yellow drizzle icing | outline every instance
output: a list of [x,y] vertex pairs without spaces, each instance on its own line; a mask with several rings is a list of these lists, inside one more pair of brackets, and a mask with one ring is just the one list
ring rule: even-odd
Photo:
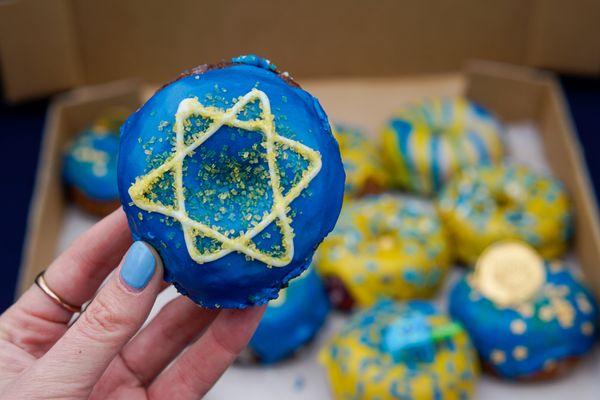
[[[260,261],[270,266],[281,267],[290,263],[294,255],[292,219],[287,215],[290,203],[297,198],[319,172],[322,165],[320,153],[297,141],[279,135],[276,130],[268,96],[263,92],[255,88],[242,97],[230,108],[226,110],[211,106],[204,106],[195,98],[186,98],[180,102],[175,117],[174,131],[176,135],[174,151],[163,163],[135,181],[128,192],[136,206],[148,212],[156,212],[173,218],[181,224],[188,253],[192,259],[199,263],[214,261],[234,251],[242,253],[249,257]],[[270,186],[273,192],[273,204],[269,213],[265,213],[260,221],[236,237],[230,237],[207,225],[192,219],[186,211],[183,183],[183,160],[219,130],[223,125],[244,130],[261,132],[264,138],[263,145],[266,150],[266,157],[268,164]],[[284,196],[280,181],[280,175],[276,160],[276,143],[295,151],[309,162],[300,179]],[[284,252],[278,257],[259,250],[252,241],[254,237],[268,227],[272,222],[276,223],[281,231]],[[145,195],[154,183],[171,170],[173,171],[176,203],[173,207],[149,200]],[[185,123],[191,116],[199,116],[212,120],[205,130],[195,135],[193,141],[188,145],[184,139]],[[237,116],[246,105],[256,100],[260,103],[261,118],[252,120],[239,120]],[[212,252],[200,252],[194,243],[198,236],[205,236],[221,243],[221,248]]]

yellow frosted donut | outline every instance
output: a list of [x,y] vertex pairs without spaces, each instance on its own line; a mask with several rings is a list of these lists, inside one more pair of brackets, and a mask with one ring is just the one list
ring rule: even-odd
[[408,106],[400,110],[387,123],[382,130],[383,158],[393,184],[401,188],[424,194],[436,193],[455,172],[472,165],[492,164],[500,162],[503,156],[503,147],[500,124],[488,111],[464,98],[460,97],[430,100]]
[[440,221],[433,209],[426,203],[411,199],[404,199],[396,195],[386,194],[377,196],[372,196],[345,203],[339,220],[334,230],[319,248],[315,261],[318,272],[323,276],[332,301],[338,308],[349,309],[356,305],[361,306],[371,305],[381,297],[400,299],[423,298],[433,296],[445,276],[450,264],[450,249]]
[[571,215],[568,197],[561,182],[553,178],[538,175],[526,168],[519,166],[501,165],[501,166],[467,169],[451,180],[441,193],[437,201],[437,208],[448,233],[455,245],[457,258],[466,263],[473,264],[486,247],[501,240],[514,239],[526,242],[538,250],[544,258],[551,259],[561,255],[567,249],[567,242],[571,234]]
[[341,125],[337,125],[333,128],[333,132],[339,144],[346,176],[345,189],[345,196],[350,197],[359,197],[365,194],[371,194],[380,192],[387,184],[387,175],[382,165],[379,150],[372,140],[365,136],[360,130]]
[[458,400],[470,398],[474,392],[476,379],[479,374],[478,359],[468,336],[460,325],[436,310],[429,302],[416,301],[400,304],[387,300],[378,303],[374,306],[355,315],[342,330],[320,354],[322,362],[326,367],[334,399],[374,400],[408,399],[431,400],[437,399]]

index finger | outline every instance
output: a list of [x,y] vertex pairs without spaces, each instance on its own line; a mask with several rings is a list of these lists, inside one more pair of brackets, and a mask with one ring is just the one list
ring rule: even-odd
[[131,236],[123,209],[119,208],[96,224],[82,235],[63,253],[50,265],[45,274],[45,279],[49,286],[69,304],[81,305],[90,299],[108,275],[117,266],[132,242]]

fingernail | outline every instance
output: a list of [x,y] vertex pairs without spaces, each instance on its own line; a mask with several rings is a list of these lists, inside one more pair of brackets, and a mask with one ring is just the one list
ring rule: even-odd
[[142,290],[148,284],[155,272],[156,262],[153,254],[147,245],[140,241],[137,241],[132,244],[125,257],[120,270],[120,275],[124,283],[131,288],[137,290]]

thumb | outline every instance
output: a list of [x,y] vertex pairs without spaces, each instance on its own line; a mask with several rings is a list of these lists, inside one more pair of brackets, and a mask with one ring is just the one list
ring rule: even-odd
[[65,334],[32,368],[33,380],[38,386],[43,382],[61,382],[57,389],[61,393],[48,393],[49,387],[44,388],[44,396],[54,397],[87,398],[94,386],[110,363],[123,347],[140,328],[148,316],[156,298],[161,289],[162,273],[162,265],[157,254],[149,245],[138,241],[131,246],[116,273],[112,274],[107,284],[101,289],[82,315]]

